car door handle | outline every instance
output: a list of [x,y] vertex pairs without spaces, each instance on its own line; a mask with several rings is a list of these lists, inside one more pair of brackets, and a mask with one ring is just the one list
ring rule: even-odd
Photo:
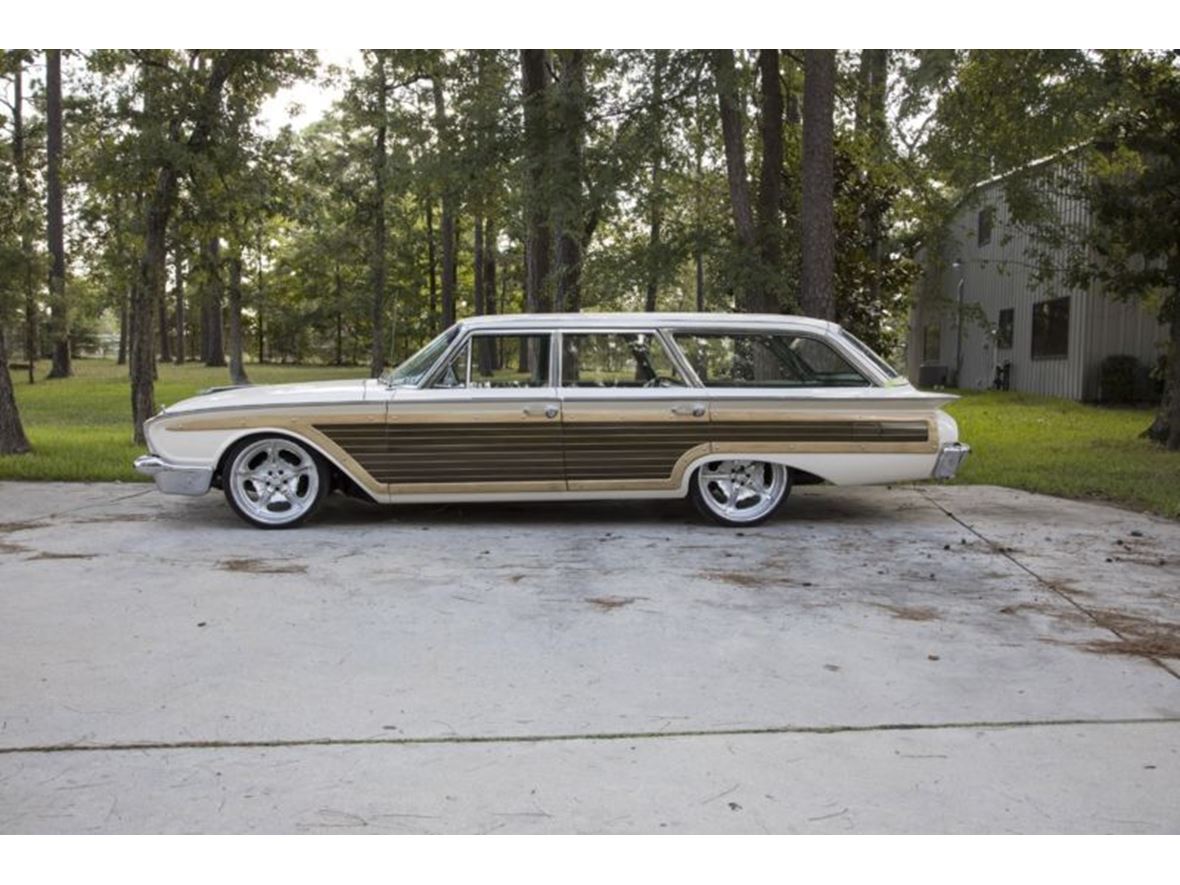
[[671,410],[674,415],[683,416],[701,417],[705,416],[707,409],[703,403],[692,403],[690,404],[680,404],[673,406]]
[[523,409],[523,414],[530,417],[538,417],[543,416],[549,419],[556,418],[560,411],[558,406],[554,404],[547,404],[543,406],[525,406]]

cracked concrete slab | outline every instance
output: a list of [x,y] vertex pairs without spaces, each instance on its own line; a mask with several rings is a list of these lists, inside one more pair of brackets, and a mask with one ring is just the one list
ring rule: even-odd
[[[988,487],[801,488],[774,522],[737,532],[701,524],[676,502],[382,508],[335,498],[317,522],[293,532],[259,532],[242,525],[215,494],[196,500],[164,497],[137,486],[3,483],[0,491],[0,775],[0,831],[295,831],[334,828],[308,815],[308,789],[369,822],[380,788],[426,799],[451,778],[456,759],[483,759],[506,775],[471,780],[459,806],[438,805],[430,831],[651,831],[817,831],[844,827],[843,815],[811,821],[814,778],[775,768],[776,754],[798,746],[814,772],[854,763],[864,783],[837,777],[857,831],[1176,831],[1180,817],[1165,800],[1180,784],[1174,753],[1180,712],[1180,664],[1173,645],[1180,631],[1180,524],[1124,511]],[[691,771],[702,791],[726,765],[752,784],[762,773],[794,798],[761,817],[655,814]],[[920,775],[902,765],[871,766],[886,746],[939,747],[961,731],[994,736],[956,749],[939,783],[963,782],[961,801],[908,802],[906,814],[887,820],[886,794]],[[258,773],[274,817],[234,799],[240,812],[223,819],[209,812],[205,767],[248,772],[256,759],[283,759],[283,774]],[[550,818],[492,820],[492,808],[530,773],[564,797],[565,811]],[[184,771],[197,772],[190,802],[157,800]],[[627,756],[620,740],[529,741],[540,736],[645,735]],[[171,747],[41,754],[36,747],[146,744]],[[1111,766],[1132,765],[1131,746],[1153,766],[1131,780],[1107,778]],[[947,730],[798,733],[802,729],[955,725]],[[968,809],[980,765],[997,779],[984,806]],[[1009,794],[1046,808],[1045,817],[1001,811]],[[607,807],[615,789],[641,797],[645,808]],[[1103,792],[1121,824],[1085,804]],[[1054,777],[1035,754],[1061,746]],[[78,772],[76,789],[37,788]],[[103,796],[119,798],[117,813],[98,815]],[[447,740],[491,737],[500,743],[468,745]],[[255,746],[319,740],[329,746]],[[1015,729],[994,723],[1050,723]],[[660,760],[681,759],[679,775]]]

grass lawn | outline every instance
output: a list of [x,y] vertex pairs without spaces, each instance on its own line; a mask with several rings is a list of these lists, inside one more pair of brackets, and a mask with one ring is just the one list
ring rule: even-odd
[[1095,407],[1066,400],[1015,392],[981,392],[957,391],[963,398],[946,409],[959,423],[961,437],[973,449],[955,481],[959,484],[992,484],[1073,498],[1107,501],[1173,518],[1180,518],[1180,453],[1170,452],[1138,436],[1151,422],[1155,412],[1151,409]]
[[[1152,410],[1101,408],[1053,398],[1016,393],[966,391],[949,409],[959,422],[961,435],[974,449],[955,482],[994,484],[1074,498],[1103,500],[1180,519],[1180,453],[1171,453],[1137,436],[1151,422]],[[110,360],[75,360],[75,378],[27,385],[21,372],[13,374],[22,420],[35,452],[20,456],[0,456],[0,479],[144,481],[130,467],[131,461],[144,450],[131,442],[129,387],[125,369]],[[189,363],[181,367],[161,365],[156,390],[157,402],[173,403],[207,387],[227,384],[227,371]],[[256,384],[366,376],[365,367],[251,365],[247,369]]]
[[[22,422],[34,452],[30,454],[0,457],[0,479],[55,480],[106,480],[151,481],[134,472],[130,463],[146,449],[132,443],[130,389],[125,366],[118,366],[113,360],[74,359],[74,378],[51,381],[41,380],[49,363],[38,364],[38,381],[30,387],[24,372],[12,372]],[[226,368],[208,368],[200,364],[161,364],[156,385],[156,403],[174,403],[209,387],[229,384]],[[367,376],[367,367],[291,366],[248,364],[247,370],[254,383],[278,383]]]

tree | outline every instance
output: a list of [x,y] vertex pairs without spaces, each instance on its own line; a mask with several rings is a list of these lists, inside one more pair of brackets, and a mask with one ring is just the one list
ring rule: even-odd
[[834,210],[834,126],[835,50],[806,50],[805,65],[803,119],[802,208],[802,267],[800,307],[803,314],[829,320],[835,319],[834,278],[835,248]]
[[[712,50],[710,59],[717,91],[725,153],[730,202],[735,234],[741,254],[747,264],[753,265],[757,257],[755,225],[747,173],[743,122],[738,92],[733,50]],[[747,278],[744,286],[741,307],[747,311],[758,311],[762,304],[761,294]]]
[[541,49],[522,49],[520,53],[521,69],[521,93],[524,116],[524,133],[523,156],[525,175],[524,190],[526,278],[525,282],[526,312],[549,311],[552,302],[549,292],[550,235],[546,202],[546,183],[549,172],[549,141],[548,102],[549,80],[548,51]]
[[1099,281],[1106,292],[1121,299],[1156,299],[1158,320],[1169,327],[1163,395],[1158,416],[1146,434],[1173,451],[1180,450],[1180,51],[1165,53],[1107,53],[1104,59],[1105,76],[1119,85],[1118,109],[1100,126],[1090,159],[1090,176],[1086,190],[1094,217],[1087,241],[1092,248],[1083,267],[1075,269],[1075,282]]
[[54,379],[69,377],[72,373],[69,333],[70,329],[65,281],[65,261],[62,186],[62,108],[61,49],[46,50],[47,74],[47,129],[48,151],[47,190],[47,216],[48,248],[51,260],[49,280],[53,356],[51,369],[47,377]]

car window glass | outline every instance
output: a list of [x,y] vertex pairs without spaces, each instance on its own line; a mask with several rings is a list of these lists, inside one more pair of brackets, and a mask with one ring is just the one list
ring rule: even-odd
[[720,333],[677,333],[674,339],[706,387],[828,387],[867,386],[869,382],[834,349],[820,339],[786,333]]
[[685,383],[658,336],[651,332],[633,333],[592,333],[563,335],[562,354],[562,387],[628,387],[632,388],[683,387]]
[[467,360],[470,346],[466,344],[456,352],[436,377],[430,387],[443,389],[454,388],[462,388],[467,386]]
[[528,388],[549,386],[550,338],[548,334],[518,336],[514,335],[477,335],[472,336],[469,342],[472,354],[469,385],[473,388]]

